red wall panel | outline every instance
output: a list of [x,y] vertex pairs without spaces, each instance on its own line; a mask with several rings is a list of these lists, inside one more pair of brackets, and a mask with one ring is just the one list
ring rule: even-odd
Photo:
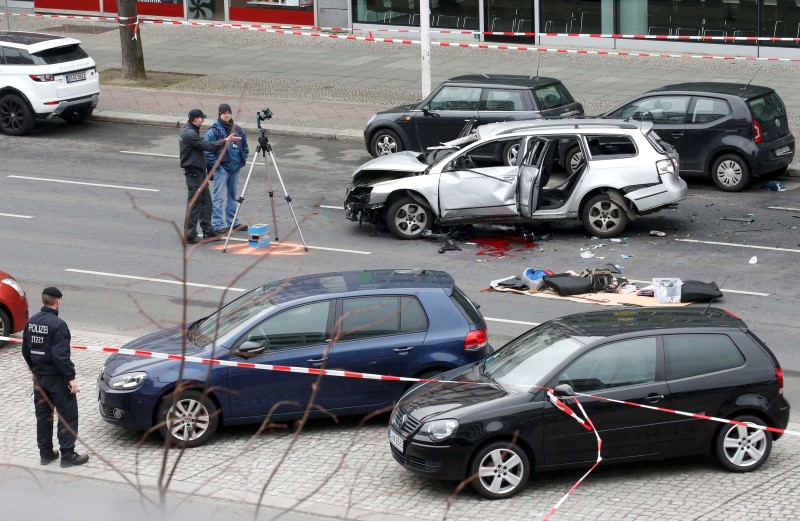
[[[140,16],[184,18],[184,9],[182,4],[166,4],[143,2],[137,2],[137,12]],[[105,0],[106,13],[117,13],[117,8],[116,3],[112,0]]]
[[100,12],[100,0],[34,0],[34,9],[52,9],[78,11],[89,11]]
[[260,22],[284,24],[305,25],[313,25],[314,21],[314,14],[312,9],[307,11],[301,10],[275,9],[257,8],[240,8],[230,7],[230,17],[231,21],[246,22]]

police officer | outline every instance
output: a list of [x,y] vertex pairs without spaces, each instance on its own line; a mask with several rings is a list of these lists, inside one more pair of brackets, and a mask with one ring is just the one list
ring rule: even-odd
[[37,422],[37,442],[40,454],[40,464],[46,465],[59,458],[59,453],[53,450],[53,410],[58,412],[58,429],[57,433],[61,454],[61,467],[68,467],[85,464],[89,460],[89,455],[80,455],[74,451],[78,429],[78,407],[76,395],[79,391],[74,366],[70,358],[70,345],[71,335],[67,325],[58,315],[62,296],[61,291],[54,287],[48,287],[43,290],[41,311],[30,318],[23,332],[22,355],[33,374],[35,411]]
[[[179,145],[180,165],[184,172],[188,192],[187,207],[187,215],[185,225],[185,239],[188,244],[194,244],[200,242],[196,229],[199,222],[206,240],[213,240],[219,238],[212,225],[212,199],[208,184],[202,185],[207,172],[207,164],[204,152],[215,152],[232,142],[242,141],[242,138],[231,133],[225,139],[211,142],[207,141],[198,134],[206,116],[201,109],[192,109],[188,115],[188,121],[179,132]],[[198,192],[197,200],[192,205],[192,200]]]

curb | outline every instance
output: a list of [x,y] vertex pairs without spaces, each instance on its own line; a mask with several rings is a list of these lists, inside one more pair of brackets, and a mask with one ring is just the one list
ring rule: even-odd
[[[330,129],[314,127],[306,127],[278,125],[268,127],[270,135],[302,137],[331,140],[352,143],[363,143],[364,139],[363,132],[357,130],[339,129]],[[180,129],[185,123],[185,119],[172,116],[166,116],[110,111],[95,111],[92,116],[92,120],[107,122],[157,126]],[[260,131],[255,125],[246,123],[239,126],[251,134],[256,134]]]

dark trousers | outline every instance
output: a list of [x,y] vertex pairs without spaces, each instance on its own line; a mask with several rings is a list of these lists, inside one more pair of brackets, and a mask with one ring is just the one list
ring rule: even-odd
[[62,454],[74,451],[78,429],[78,404],[76,395],[70,393],[69,384],[66,378],[62,376],[44,376],[37,378],[38,384],[34,389],[35,414],[37,421],[37,444],[42,456],[49,455],[53,449],[53,437],[54,409],[58,413],[57,436]]
[[[197,229],[198,222],[206,237],[214,235],[213,227],[211,223],[212,211],[212,199],[208,184],[207,184],[200,190],[205,177],[205,172],[200,170],[190,169],[185,169],[185,176],[188,193],[187,204],[187,209],[188,217],[185,224],[185,237],[192,240],[198,236]],[[199,194],[194,204],[190,207],[191,202],[195,195],[199,190]]]

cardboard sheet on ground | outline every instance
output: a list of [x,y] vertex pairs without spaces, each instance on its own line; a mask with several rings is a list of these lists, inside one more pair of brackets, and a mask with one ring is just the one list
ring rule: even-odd
[[609,293],[590,293],[566,296],[561,296],[551,289],[547,289],[539,291],[531,290],[522,290],[504,287],[497,284],[500,280],[491,282],[490,288],[495,291],[504,292],[509,292],[533,297],[558,299],[591,304],[616,306],[659,307],[677,307],[686,306],[691,303],[687,302],[664,304],[658,303],[655,297],[651,297],[639,296],[634,293],[625,294]]

